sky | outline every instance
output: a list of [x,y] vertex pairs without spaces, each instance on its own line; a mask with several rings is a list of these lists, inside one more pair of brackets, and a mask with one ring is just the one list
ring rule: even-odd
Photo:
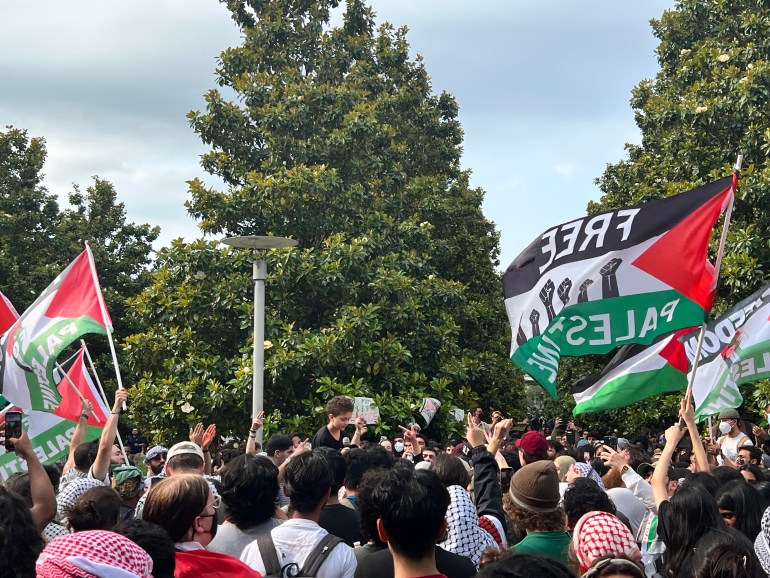
[[[406,26],[413,54],[422,56],[436,93],[448,91],[457,98],[464,135],[462,166],[472,171],[471,185],[485,190],[484,214],[496,224],[501,239],[500,268],[504,269],[533,239],[550,227],[584,215],[588,200],[598,200],[600,193],[594,182],[606,165],[625,158],[624,143],[641,141],[629,103],[632,87],[657,73],[656,40],[648,23],[673,5],[673,0],[633,2],[613,0],[372,0],[378,20]],[[74,183],[85,189],[96,175],[113,183],[130,221],[161,226],[158,248],[181,236],[189,241],[203,236],[184,209],[188,180],[197,176],[212,186],[218,182],[199,167],[198,158],[206,150],[187,123],[186,112],[204,109],[203,93],[213,87],[216,58],[223,49],[239,44],[240,36],[225,7],[215,0],[134,0],[130,2],[26,0],[0,3],[0,128],[10,125],[46,139],[48,152],[44,185],[64,199]]]

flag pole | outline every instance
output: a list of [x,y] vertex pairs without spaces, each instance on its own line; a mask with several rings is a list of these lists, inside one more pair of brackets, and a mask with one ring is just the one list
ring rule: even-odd
[[[81,337],[81,345],[83,348],[99,392],[105,405],[109,408],[109,404],[101,383],[98,374],[94,365],[85,341]],[[127,464],[129,463],[120,433],[116,429],[116,434],[121,451]]]
[[[733,176],[732,191],[725,214],[724,222],[715,263],[715,274],[713,284],[715,292],[720,274],[720,270],[734,203],[735,196],[737,188],[738,175],[742,165],[743,155],[739,154],[735,163]],[[692,369],[685,397],[686,401],[692,394],[692,389],[696,374],[706,330],[706,323],[705,319],[701,326]],[[680,428],[684,421],[680,420]]]
[[[82,403],[83,402],[87,401],[84,395],[80,391],[71,379],[67,373],[57,361],[55,367],[67,382],[72,388],[78,396]],[[97,415],[93,414],[94,419],[99,423],[101,423],[101,421]]]
[[[99,290],[99,304],[102,315],[102,320],[107,330],[107,335],[113,362],[115,370],[118,387],[120,389],[124,389],[117,359],[116,352],[112,335],[112,325],[107,314],[106,308],[97,275],[94,261],[89,242],[86,240],[85,245],[88,256],[91,273],[94,284]],[[123,402],[123,410],[126,411],[126,404]]]

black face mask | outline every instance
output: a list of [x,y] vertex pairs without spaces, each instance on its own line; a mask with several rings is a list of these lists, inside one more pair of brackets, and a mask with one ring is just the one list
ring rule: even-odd
[[215,513],[212,519],[212,523],[211,528],[209,532],[213,541],[216,535],[218,530],[218,527],[217,514],[215,509]]

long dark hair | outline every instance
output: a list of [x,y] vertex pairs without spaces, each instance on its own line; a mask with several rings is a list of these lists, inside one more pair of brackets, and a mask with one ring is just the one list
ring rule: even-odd
[[761,518],[768,505],[763,496],[752,486],[745,481],[736,480],[727,483],[720,488],[716,495],[716,501],[719,508],[733,512],[737,519],[733,527],[741,532],[750,539],[754,540],[761,530]]
[[693,578],[759,578],[765,576],[755,554],[752,542],[740,532],[733,528],[716,528],[707,532],[696,544],[693,565]]
[[666,544],[668,556],[667,571],[669,577],[678,578],[688,557],[692,555],[696,542],[707,532],[713,528],[724,528],[725,524],[719,513],[716,501],[704,488],[698,485],[683,485],[674,494],[670,500],[664,522],[668,539]]
[[35,562],[45,544],[40,532],[36,529],[29,508],[20,496],[0,485],[0,550],[2,554],[0,558],[0,577],[32,578],[36,575]]

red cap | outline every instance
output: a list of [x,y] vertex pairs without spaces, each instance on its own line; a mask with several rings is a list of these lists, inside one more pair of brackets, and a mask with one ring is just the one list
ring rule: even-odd
[[516,441],[516,447],[531,455],[536,455],[544,453],[548,450],[548,442],[542,434],[536,431],[529,431],[524,433],[522,437]]

